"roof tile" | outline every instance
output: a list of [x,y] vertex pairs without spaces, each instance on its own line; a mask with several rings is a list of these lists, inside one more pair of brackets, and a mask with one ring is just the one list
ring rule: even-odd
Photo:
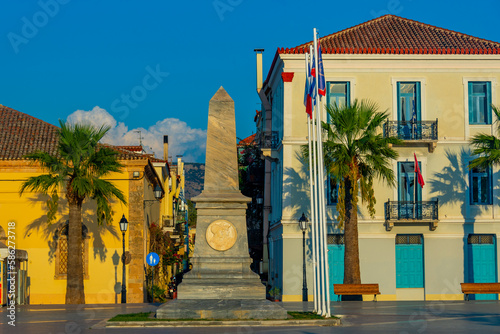
[[[394,54],[500,54],[500,43],[479,38],[400,17],[392,15],[386,15],[375,19],[335,33],[320,38],[319,43],[321,44],[323,53],[360,54],[371,53]],[[293,48],[278,49],[278,53],[306,53],[313,42],[309,42]]]

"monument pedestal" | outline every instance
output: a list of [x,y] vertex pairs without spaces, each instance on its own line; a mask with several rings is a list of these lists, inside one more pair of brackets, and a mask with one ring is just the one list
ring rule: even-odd
[[225,300],[221,299],[217,300],[180,300],[176,299],[168,302],[160,306],[156,313],[156,317],[162,319],[286,319],[288,315],[286,310],[277,303],[274,303],[268,300],[255,300],[241,299]]

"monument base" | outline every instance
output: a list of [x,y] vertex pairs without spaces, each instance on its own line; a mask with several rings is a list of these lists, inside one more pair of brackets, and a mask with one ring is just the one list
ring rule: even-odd
[[183,300],[175,299],[164,304],[159,307],[156,312],[156,318],[161,319],[286,319],[288,316],[287,311],[277,303],[270,302],[269,300],[250,300],[246,299],[236,300],[228,300],[220,299],[216,300],[210,299],[206,300],[198,299],[194,300],[190,299]]
[[239,279],[236,281],[232,279],[225,279],[220,278],[216,279],[183,279],[182,283],[178,285],[178,299],[187,300],[193,299],[206,300],[218,300],[216,299],[231,300],[233,299],[238,300],[249,299],[256,300],[265,300],[266,292],[265,286],[259,281],[251,279]]

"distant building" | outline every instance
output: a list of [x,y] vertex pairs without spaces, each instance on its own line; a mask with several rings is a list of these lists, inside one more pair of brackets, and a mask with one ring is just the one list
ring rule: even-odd
[[[383,135],[395,135],[404,140],[404,144],[396,149],[400,156],[392,165],[397,178],[397,186],[393,188],[380,184],[375,185],[376,215],[373,220],[360,204],[359,225],[361,278],[363,283],[380,283],[381,300],[428,300],[463,299],[460,289],[460,282],[498,282],[500,252],[497,243],[500,235],[498,169],[469,169],[470,153],[469,138],[481,132],[492,134],[495,129],[490,103],[498,104],[500,97],[500,43],[490,41],[392,15],[387,15],[320,38],[328,93],[322,104],[348,104],[354,99],[370,99],[390,113],[390,119],[384,127]],[[307,144],[306,112],[303,103],[305,80],[305,55],[312,41],[296,47],[278,49],[264,82],[256,83],[262,102],[262,111],[256,118],[258,132],[256,138],[266,158],[266,179],[264,195],[264,244],[269,240],[269,283],[281,289],[284,301],[301,301],[302,275],[302,235],[297,223],[303,211],[310,218],[308,168],[299,159],[301,146]],[[343,282],[343,232],[337,228],[336,185],[329,177],[327,183],[328,246],[330,284]],[[415,189],[414,170],[414,152],[426,183],[424,187]],[[310,301],[312,297],[312,270],[310,242],[308,242],[308,277]],[[476,295],[477,299],[488,298],[498,299],[498,295]],[[258,53],[258,78],[262,64]]]

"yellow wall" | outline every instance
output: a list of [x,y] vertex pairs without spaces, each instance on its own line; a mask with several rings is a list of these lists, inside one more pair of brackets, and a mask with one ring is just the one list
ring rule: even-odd
[[[21,161],[10,162],[0,161],[0,213],[0,225],[6,232],[8,222],[16,222],[16,248],[26,250],[28,254],[29,295],[31,304],[56,304],[65,302],[66,279],[55,279],[55,248],[52,253],[50,245],[54,232],[60,224],[66,221],[68,212],[64,195],[60,193],[59,209],[56,220],[52,225],[47,224],[45,197],[36,193],[26,192],[20,197],[19,192],[22,181],[31,176],[39,175],[39,170]],[[128,217],[128,207],[118,202],[113,203],[113,221],[111,225],[98,226],[96,222],[95,205],[87,200],[84,204],[83,219],[89,231],[89,240],[88,267],[89,279],[84,281],[86,299],[86,303],[119,303],[122,277],[122,266],[121,262],[122,248],[122,234],[118,224],[123,214]],[[110,181],[124,193],[128,203],[128,174],[125,172],[121,174],[115,173],[107,178],[112,179],[123,179]],[[126,236],[126,249],[129,250],[128,239]]]

